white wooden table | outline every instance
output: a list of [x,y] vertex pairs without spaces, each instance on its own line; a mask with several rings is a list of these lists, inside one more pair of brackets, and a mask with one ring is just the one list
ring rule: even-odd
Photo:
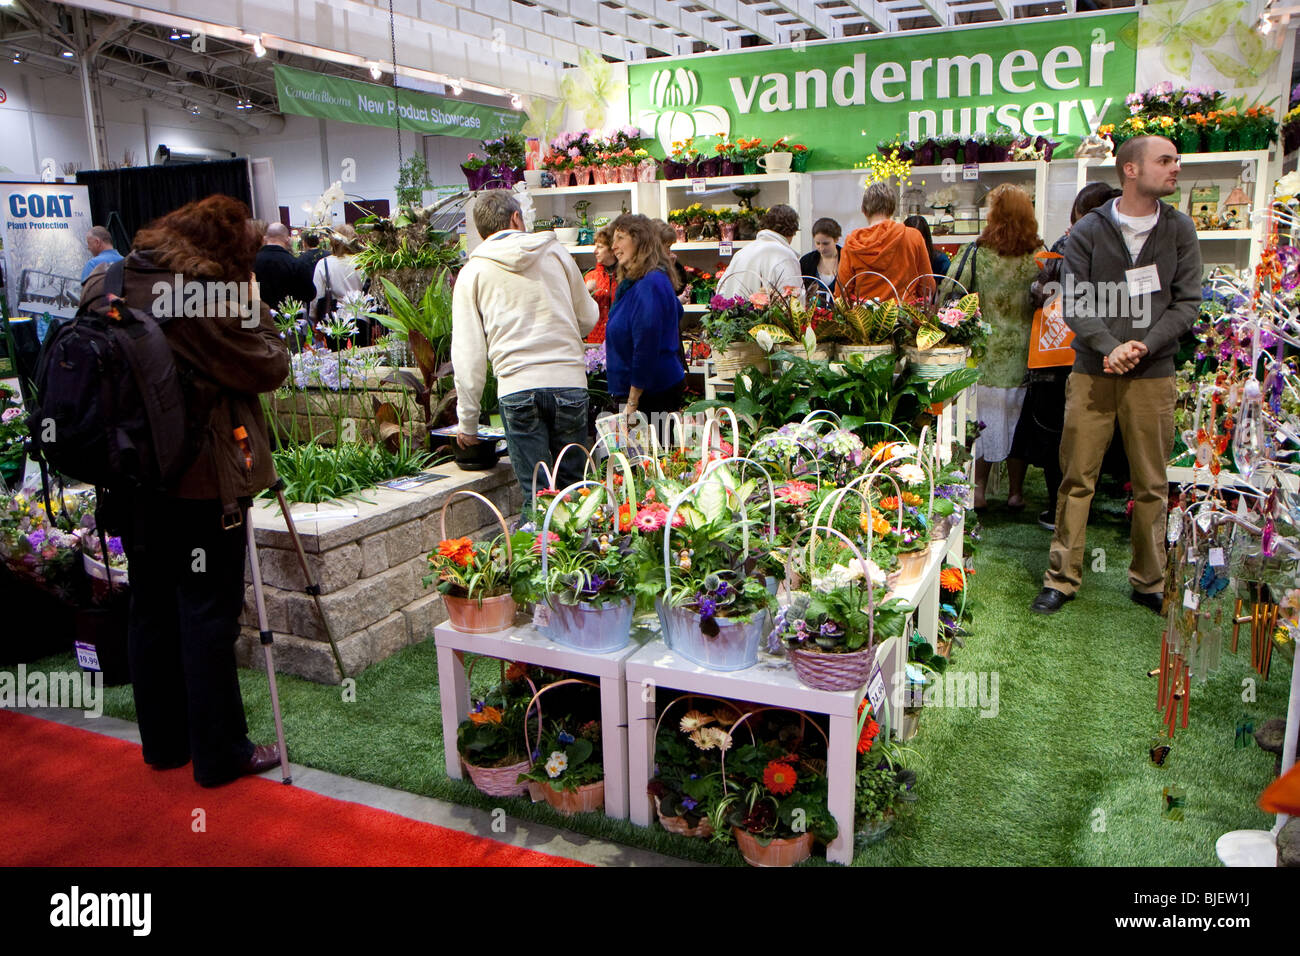
[[603,768],[605,776],[605,813],[609,818],[626,819],[628,815],[627,720],[626,699],[623,691],[625,661],[654,635],[634,628],[631,642],[624,649],[606,654],[586,653],[552,642],[521,616],[512,629],[489,634],[474,634],[457,631],[445,622],[435,627],[446,769],[449,778],[462,779],[463,773],[457,746],[457,728],[469,713],[469,689],[463,655],[472,653],[590,676],[598,680],[600,695]]
[[[653,805],[645,790],[653,770],[657,694],[660,689],[711,696],[826,715],[829,719],[828,778],[828,808],[839,827],[839,835],[828,846],[827,857],[831,862],[851,863],[854,846],[854,809],[858,707],[867,689],[838,692],[815,690],[801,683],[787,658],[770,655],[760,648],[757,664],[741,671],[723,672],[700,667],[672,652],[658,636],[626,659],[626,711],[628,718],[628,780],[631,822],[647,827],[653,818]],[[933,645],[937,638],[939,604],[938,575],[953,538],[933,543],[923,575],[889,595],[903,599],[916,608],[915,625]],[[886,682],[891,714],[901,715],[905,690],[906,641],[893,637],[878,646],[877,663]],[[961,526],[952,532],[960,540]]]

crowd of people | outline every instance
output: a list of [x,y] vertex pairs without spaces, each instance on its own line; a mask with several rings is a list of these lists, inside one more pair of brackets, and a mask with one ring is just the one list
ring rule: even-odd
[[[1053,614],[1074,597],[1081,584],[1084,537],[1099,471],[1118,424],[1134,493],[1132,598],[1158,612],[1165,568],[1166,463],[1173,444],[1174,354],[1197,314],[1201,297],[1201,260],[1193,221],[1159,199],[1175,191],[1180,166],[1172,141],[1147,135],[1126,141],[1115,156],[1120,188],[1090,183],[1074,200],[1069,231],[1045,251],[1029,196],[1011,185],[992,190],[984,232],[950,265],[935,248],[924,222],[896,222],[898,190],[880,182],[866,188],[860,205],[867,224],[845,236],[833,218],[813,223],[814,249],[801,259],[791,246],[800,224],[793,208],[776,204],[763,216],[758,239],[738,252],[719,284],[720,295],[748,295],[763,289],[809,301],[833,296],[866,298],[944,297],[955,289],[979,293],[984,317],[993,326],[975,400],[984,429],[976,441],[974,506],[984,508],[992,465],[1008,462],[1010,510],[1022,509],[1026,465],[1043,466],[1052,503],[1040,520],[1053,530],[1048,570],[1031,610]],[[179,209],[141,231],[121,269],[123,298],[135,309],[149,310],[154,281],[163,275],[233,285],[257,276],[263,293],[256,325],[237,317],[166,323],[165,333],[183,369],[194,456],[179,484],[165,496],[119,497],[102,518],[125,541],[132,588],[129,652],[145,762],[161,770],[193,763],[196,781],[211,786],[276,765],[279,753],[249,741],[235,669],[234,648],[244,596],[245,519],[251,499],[274,481],[266,423],[257,396],[278,387],[289,374],[289,357],[268,309],[288,297],[319,304],[361,288],[351,227],[335,229],[328,255],[311,236],[295,258],[284,226],[252,227],[246,205],[215,195]],[[489,367],[494,371],[511,463],[522,486],[528,488],[538,462],[552,463],[563,446],[589,440],[586,343],[604,341],[610,393],[626,412],[648,414],[681,409],[687,364],[682,345],[683,301],[690,292],[673,252],[674,229],[640,214],[623,214],[595,236],[596,265],[585,277],[553,232],[528,233],[516,195],[504,190],[479,194],[472,222],[481,239],[457,277],[453,294],[452,352],[458,399],[458,444],[479,443],[480,402]],[[1073,368],[1028,374],[1031,322],[1044,285],[1069,276],[1061,312],[1075,335]],[[87,273],[82,308],[106,307],[112,255],[108,233],[95,231],[86,245],[99,260]],[[1107,282],[1143,307],[1111,314],[1102,306],[1115,298],[1088,293]],[[581,477],[571,456],[557,480],[565,485]]]

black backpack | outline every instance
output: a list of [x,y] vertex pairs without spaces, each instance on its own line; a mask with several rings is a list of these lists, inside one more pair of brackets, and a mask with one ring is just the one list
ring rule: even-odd
[[176,482],[196,456],[197,446],[187,439],[185,395],[176,362],[162,326],[170,317],[158,319],[141,310],[129,308],[123,298],[124,263],[120,261],[108,265],[103,288],[109,305],[101,309],[81,308],[73,319],[49,330],[36,367],[36,405],[28,420],[34,453],[63,475],[100,487],[165,489]]

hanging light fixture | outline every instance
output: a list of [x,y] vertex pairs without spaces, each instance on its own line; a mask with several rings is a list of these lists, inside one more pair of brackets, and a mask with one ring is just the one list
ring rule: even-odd
[[65,58],[73,58],[75,54],[70,50],[66,50],[61,51],[61,56]]
[[266,48],[264,45],[260,36],[254,37],[252,45],[255,56],[261,58],[265,56],[266,52]]
[[522,97],[517,93],[512,93],[510,96],[510,103],[513,109],[520,109],[522,105]]
[[379,64],[376,62],[371,62],[368,64],[371,77],[376,81],[380,79],[382,75],[382,71]]
[[12,54],[12,61],[15,65],[23,63],[27,58],[27,53],[22,51],[14,51]]
[[462,95],[463,89],[460,80],[453,80],[451,83],[451,88],[453,95],[458,96]]

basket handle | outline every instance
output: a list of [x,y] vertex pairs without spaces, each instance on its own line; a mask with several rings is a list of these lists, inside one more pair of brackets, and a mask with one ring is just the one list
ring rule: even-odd
[[[556,494],[549,505],[545,514],[539,538],[539,545],[541,553],[541,575],[544,588],[547,579],[548,569],[548,560],[550,548],[549,541],[549,529],[556,507],[573,492],[582,487],[593,487],[604,490],[604,486],[599,481],[583,480],[570,485]],[[544,599],[549,607],[553,608],[549,587],[544,594]],[[615,513],[617,516],[617,508],[615,504]],[[615,523],[617,527],[617,517]]]
[[496,518],[502,530],[505,543],[506,555],[508,564],[513,564],[513,553],[509,529],[502,514],[491,501],[480,493],[465,489],[456,489],[449,494],[441,509],[440,516],[440,535],[442,540],[447,540],[446,521],[447,508],[457,496],[465,496],[474,498],[486,505]]
[[[821,460],[814,450],[797,438],[791,439],[793,443],[808,453],[811,461],[816,467],[816,475],[820,480]],[[751,447],[751,453],[755,452],[764,445],[777,443],[783,436],[779,436],[774,433],[755,442]],[[789,463],[787,459],[787,468]]]
[[544,460],[539,459],[535,464],[532,476],[532,507],[535,512],[537,497],[537,478],[539,470],[544,473],[547,481],[546,489],[551,490],[557,489],[555,483],[559,473],[561,461],[570,449],[576,448],[584,454],[586,458],[583,474],[585,478],[594,467],[594,462],[589,451],[583,446],[577,443],[570,443],[562,448],[556,456],[552,465],[548,465]]
[[[487,659],[497,660],[500,665],[500,683],[504,683],[506,678],[506,660],[499,658],[491,658],[486,655],[474,655],[466,669],[466,684],[468,685],[472,679],[474,668],[479,661]],[[535,695],[538,689],[530,677],[525,672],[524,679]],[[525,741],[527,747],[527,710],[524,719]],[[539,709],[538,722],[539,739],[542,731],[541,716]],[[527,752],[531,755],[531,747]]]
[[901,302],[902,300],[894,283],[886,276],[878,272],[870,270],[863,270],[853,275],[840,291],[843,298],[846,302],[853,302],[850,291],[858,278],[862,276],[875,276],[884,280],[894,294],[893,297],[895,301]]
[[946,292],[950,291],[952,286],[955,286],[961,290],[964,296],[970,294],[969,290],[955,278],[950,278],[946,276],[941,276],[935,273],[921,274],[913,278],[911,282],[904,288],[904,297],[912,287],[918,280],[925,278],[930,278],[939,279],[948,284],[942,286],[938,283],[935,284],[935,289],[930,295],[937,300],[941,287]]
[[721,441],[721,425],[718,417],[714,412],[724,412],[730,416],[732,443],[733,453],[738,452],[741,446],[738,420],[733,410],[727,406],[723,406],[717,410],[711,409],[706,417],[702,432],[699,457],[702,461],[707,459],[712,450],[709,439],[711,431],[716,431],[719,443]]
[[553,688],[568,684],[583,684],[599,689],[599,684],[592,681],[573,678],[566,678],[546,685],[536,690],[526,709],[524,726],[526,746],[530,769],[534,764],[532,756],[533,750],[528,735],[528,728],[527,717],[536,703],[538,712],[538,743],[540,747],[540,737],[543,731],[543,720],[540,699],[543,693]]
[[[839,505],[850,489],[855,489],[857,485],[865,482],[869,486],[872,478],[882,477],[893,483],[898,500],[898,517],[900,530],[902,526],[903,507],[901,486],[894,477],[884,473],[879,468],[853,479],[843,488],[831,493],[822,503],[815,515],[812,527],[815,529],[821,522],[822,511],[828,503],[833,502],[827,526],[832,527]],[[868,521],[867,538],[868,552],[872,550],[873,532],[872,522]],[[869,510],[872,506],[864,496]],[[815,545],[815,534],[812,541]]]
[[867,584],[869,625],[868,632],[868,646],[874,646],[874,583],[871,579],[871,564],[862,554],[859,548],[843,533],[832,527],[819,527],[815,524],[795,532],[786,556],[786,580],[790,578],[790,562],[795,550],[793,541],[806,532],[813,532],[807,552],[810,586],[812,579],[812,566],[815,560],[816,531],[821,530],[837,537],[847,544],[859,561]]
[[[742,715],[727,733],[729,740],[733,736],[736,729],[750,717],[769,711],[783,711],[796,714],[801,718],[801,730],[810,724],[817,729],[822,736],[829,751],[829,741],[825,731],[814,721],[809,720],[805,712],[792,708],[774,707],[759,707]],[[721,772],[724,795],[728,789],[725,768],[725,755],[729,747],[728,743],[728,747],[721,750]],[[751,738],[753,733],[750,728]]]
[[[710,695],[683,694],[676,697],[666,705],[660,715],[656,720],[654,734],[652,738],[652,744],[656,743],[658,734],[664,719],[671,708],[680,701],[711,700],[729,706],[733,706],[731,701]],[[751,728],[750,730],[751,736],[751,742],[755,742]]]

